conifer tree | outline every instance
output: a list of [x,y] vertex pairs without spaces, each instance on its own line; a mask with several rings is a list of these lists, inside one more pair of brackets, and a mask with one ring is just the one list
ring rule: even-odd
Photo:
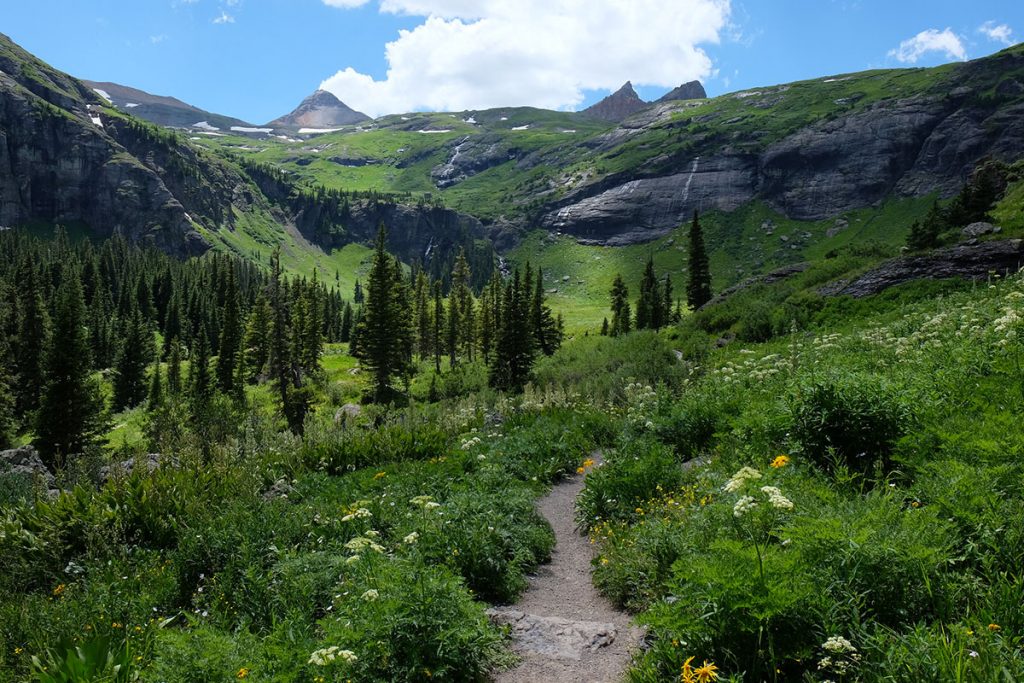
[[421,270],[416,274],[414,289],[414,312],[416,335],[416,352],[421,362],[431,355],[433,343],[432,334],[430,287],[426,273]]
[[631,328],[632,316],[628,289],[620,274],[617,274],[610,291],[612,318],[609,331],[611,336],[617,336],[628,333]]
[[947,219],[935,200],[923,221],[915,221],[912,225],[907,240],[907,244],[911,249],[920,250],[933,248],[938,246],[940,234],[947,226]]
[[535,354],[535,342],[530,330],[529,317],[530,301],[525,287],[517,267],[513,276],[506,284],[502,305],[502,322],[497,336],[495,354],[490,368],[489,383],[495,388],[508,391],[520,391],[528,380]]
[[609,322],[607,317],[603,318],[602,326],[600,332],[600,336],[609,336],[610,331],[609,328]]
[[636,329],[658,329],[661,325],[661,316],[662,298],[652,258],[649,257],[640,285],[640,291],[636,306],[636,318],[635,325]]
[[364,294],[362,286],[358,279],[357,279],[354,286],[353,302],[358,305],[362,305],[364,302]]
[[91,443],[99,431],[102,400],[98,385],[91,376],[91,357],[85,325],[85,310],[81,285],[73,265],[65,264],[64,275],[57,294],[52,333],[45,352],[43,366],[44,386],[36,416],[36,443],[45,462],[52,466],[60,463],[68,456],[80,453]]
[[662,326],[668,325],[672,322],[673,314],[673,288],[670,274],[666,273],[665,280],[662,290],[662,300],[660,313]]
[[11,326],[8,320],[9,315],[3,303],[6,299],[2,281],[0,279],[0,450],[10,448],[12,444],[15,430],[15,413],[14,400],[11,390],[11,378],[9,369],[13,366],[10,355],[10,350],[5,332]]
[[531,299],[530,325],[537,348],[545,355],[550,356],[560,347],[562,339],[561,333],[550,308],[544,303],[543,270],[538,268],[535,286],[531,291]]
[[128,320],[116,359],[113,377],[113,409],[118,411],[133,407],[141,403],[146,397],[147,390],[146,381],[146,372],[150,359],[153,343],[147,324],[143,320],[140,311],[135,310]]
[[180,341],[176,338],[170,342],[168,357],[168,362],[167,385],[168,393],[174,396],[179,396],[182,391],[182,377],[181,373],[182,349]]
[[697,309],[712,299],[710,267],[698,214],[695,210],[689,233],[689,268],[687,288],[687,304],[692,309]]
[[223,393],[231,394],[234,385],[241,347],[243,334],[240,295],[233,261],[228,261],[228,269],[223,292],[224,303],[216,369],[217,386]]
[[432,286],[433,304],[433,331],[432,335],[434,342],[433,353],[434,351],[435,373],[441,372],[441,357],[443,353],[443,332],[445,328],[445,311],[443,303],[441,287],[440,281],[434,281]]
[[392,390],[391,379],[405,371],[408,348],[404,340],[405,336],[401,331],[408,322],[401,319],[405,312],[402,308],[402,278],[397,276],[400,270],[386,249],[386,229],[381,225],[378,234],[376,248],[368,277],[365,301],[359,335],[359,358],[372,372],[372,397],[375,402],[384,402]]
[[244,343],[245,355],[246,377],[248,381],[255,382],[266,370],[270,354],[270,326],[272,314],[269,302],[265,293],[260,291],[247,322]]
[[351,341],[351,334],[354,322],[353,317],[353,309],[350,302],[346,302],[343,309],[341,319],[338,341],[343,343],[347,343]]
[[199,413],[206,407],[213,393],[213,385],[209,371],[210,353],[207,335],[203,333],[198,335],[191,353],[189,368],[189,390],[194,412]]
[[50,335],[50,319],[35,265],[26,257],[22,262],[19,272],[19,284],[16,304],[17,308],[16,331],[11,350],[15,364],[14,368],[17,378],[14,407],[18,415],[27,415],[38,407],[40,391],[43,385],[43,352],[47,347]]
[[155,354],[151,376],[148,398],[148,407],[151,411],[156,409],[164,402],[164,394],[160,359],[159,354]]

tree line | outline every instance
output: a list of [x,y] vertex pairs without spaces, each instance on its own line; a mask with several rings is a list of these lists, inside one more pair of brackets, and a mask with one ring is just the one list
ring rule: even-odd
[[[657,329],[679,322],[682,316],[682,299],[675,297],[670,274],[666,274],[663,280],[657,276],[652,256],[648,258],[640,284],[639,295],[634,308],[630,304],[628,288],[621,274],[617,274],[610,291],[611,320],[605,318],[602,324],[601,334],[607,336],[618,336],[629,332],[634,329]],[[689,231],[689,267],[686,291],[687,307],[695,310],[710,301],[712,297],[710,266],[698,213],[695,211]]]
[[496,271],[477,296],[471,286],[472,272],[464,251],[457,255],[451,274],[447,299],[443,294],[443,281],[416,267],[407,275],[400,261],[387,250],[387,232],[382,224],[365,288],[365,299],[353,331],[350,351],[371,372],[373,401],[388,402],[399,397],[400,391],[396,383],[403,382],[407,385],[416,367],[415,362],[432,362],[438,374],[446,364],[449,370],[464,362],[484,362],[488,368],[490,384],[495,388],[508,391],[520,390],[528,381],[534,361],[539,354],[552,355],[562,342],[564,334],[561,316],[555,316],[545,301],[543,271],[533,271],[528,263],[522,272],[517,268],[506,278]]
[[[115,235],[97,246],[87,239],[73,245],[65,231],[58,229],[54,239],[44,240],[11,230],[0,235],[0,446],[9,445],[15,434],[32,434],[41,453],[51,464],[84,450],[102,433],[107,414],[146,404],[155,424],[213,419],[210,405],[220,399],[239,404],[245,401],[244,384],[274,381],[281,409],[292,429],[299,430],[309,396],[308,384],[317,378],[323,341],[341,341],[351,334],[355,316],[352,304],[317,278],[285,278],[276,254],[267,271],[255,263],[218,253],[182,262],[154,249],[138,247]],[[109,397],[101,388],[108,379]]]

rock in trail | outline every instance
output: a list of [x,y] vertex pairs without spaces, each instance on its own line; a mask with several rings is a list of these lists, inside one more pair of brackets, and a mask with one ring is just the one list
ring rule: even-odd
[[552,526],[556,539],[551,562],[539,568],[520,602],[514,606],[497,608],[490,611],[493,620],[511,625],[515,651],[523,658],[518,667],[495,674],[494,683],[611,683],[621,680],[629,664],[631,653],[639,641],[641,633],[632,623],[628,615],[614,608],[610,602],[598,594],[591,581],[592,549],[588,539],[576,533],[574,521],[574,501],[584,485],[584,477],[577,475],[556,486],[538,503],[538,509]]

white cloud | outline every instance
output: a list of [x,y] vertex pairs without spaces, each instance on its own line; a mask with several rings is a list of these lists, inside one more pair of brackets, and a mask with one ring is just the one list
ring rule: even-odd
[[230,15],[225,11],[221,9],[221,14],[217,17],[212,20],[212,23],[217,24],[222,24],[235,23],[235,18],[231,15]]
[[167,34],[161,34],[157,35],[151,35],[149,39],[152,44],[159,44],[164,42],[167,38]]
[[[705,80],[714,73],[712,61],[699,45],[718,43],[728,26],[731,0],[519,0],[379,0],[380,11],[424,18],[414,29],[400,31],[398,38],[385,46],[387,74],[382,81],[348,67],[325,80],[321,85],[354,108],[374,116],[416,110],[455,111],[517,105],[528,105],[553,109],[573,109],[582,102],[585,90],[613,90],[629,79],[638,86],[672,87],[693,79]],[[335,7],[363,6],[369,0],[322,0]]]
[[997,24],[993,21],[989,21],[979,27],[978,31],[983,34],[991,40],[1009,46],[1016,43],[1012,36],[1012,29],[1006,24]]
[[930,29],[921,32],[911,38],[901,42],[899,48],[891,50],[888,55],[903,63],[915,63],[927,52],[943,52],[949,59],[967,60],[967,53],[962,41],[949,27],[944,30]]

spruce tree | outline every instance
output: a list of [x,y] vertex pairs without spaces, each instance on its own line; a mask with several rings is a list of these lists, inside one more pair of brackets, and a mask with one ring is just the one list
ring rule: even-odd
[[148,406],[150,410],[154,410],[161,406],[164,400],[164,396],[160,358],[156,353],[152,368],[148,399]]
[[673,322],[673,288],[670,274],[667,273],[662,291],[661,318],[662,326],[668,325]]
[[907,244],[911,249],[918,250],[930,249],[938,246],[941,232],[947,228],[947,220],[945,214],[940,208],[937,201],[935,201],[923,221],[916,221],[912,224],[907,240]]
[[241,347],[243,334],[240,297],[233,261],[229,261],[227,275],[224,286],[224,298],[223,311],[216,369],[217,386],[224,394],[232,394]]
[[194,347],[191,351],[189,370],[189,391],[194,411],[199,414],[208,404],[214,389],[209,370],[210,352],[207,335],[205,333],[197,335]]
[[350,302],[346,302],[342,313],[338,341],[344,343],[350,342],[354,322],[353,319],[353,309]]
[[698,214],[695,210],[689,233],[689,268],[687,288],[687,304],[692,309],[697,309],[712,299],[710,267]]
[[636,306],[636,316],[635,325],[636,329],[658,329],[661,325],[661,314],[662,298],[652,258],[648,258],[640,285],[640,291]]
[[609,331],[611,336],[617,336],[628,333],[631,329],[632,315],[629,300],[629,291],[620,274],[617,274],[610,291],[612,318]]
[[530,301],[527,291],[530,287],[525,287],[517,268],[513,276],[506,284],[502,305],[502,322],[497,336],[495,354],[490,368],[489,383],[495,388],[507,391],[521,391],[528,380],[535,355],[535,342],[530,329],[529,320]]
[[22,262],[19,272],[19,283],[16,302],[16,337],[12,340],[13,370],[17,377],[14,406],[18,415],[27,415],[38,407],[41,389],[43,385],[43,353],[49,343],[50,331],[50,319],[44,299],[41,283],[36,272],[36,267],[27,256]]
[[266,372],[270,354],[270,329],[272,313],[268,299],[265,293],[260,291],[247,322],[244,343],[244,362],[246,369],[246,377],[248,381],[254,382]]
[[432,337],[434,341],[434,353],[435,373],[441,372],[441,357],[443,353],[443,332],[445,328],[445,311],[443,303],[441,287],[440,281],[434,281],[432,286],[433,306],[433,320],[432,318],[433,330]]
[[404,371],[407,351],[401,330],[406,322],[399,319],[403,313],[401,306],[401,281],[396,281],[396,266],[386,248],[386,229],[381,225],[378,234],[375,252],[368,277],[363,313],[359,334],[359,358],[370,369],[372,376],[372,399],[376,402],[384,402],[390,396],[392,378]]
[[147,324],[143,320],[140,311],[136,310],[131,314],[126,325],[121,344],[115,362],[113,377],[113,409],[118,411],[134,407],[144,401],[147,393],[146,370],[150,362],[153,343]]
[[50,466],[60,464],[70,455],[81,453],[94,439],[99,431],[102,400],[97,382],[91,377],[91,359],[81,284],[73,266],[65,265],[63,278],[57,294],[52,333],[44,355],[43,369],[44,385],[36,418],[36,443],[44,462]]
[[174,396],[179,396],[182,392],[182,376],[181,372],[182,352],[181,342],[176,338],[170,341],[168,357],[167,385],[168,393]]
[[421,362],[431,355],[433,346],[430,291],[430,286],[426,273],[421,271],[416,275],[414,295],[415,306],[416,350]]
[[607,317],[603,318],[602,326],[600,332],[600,336],[609,336],[610,331],[609,326],[609,322]]

